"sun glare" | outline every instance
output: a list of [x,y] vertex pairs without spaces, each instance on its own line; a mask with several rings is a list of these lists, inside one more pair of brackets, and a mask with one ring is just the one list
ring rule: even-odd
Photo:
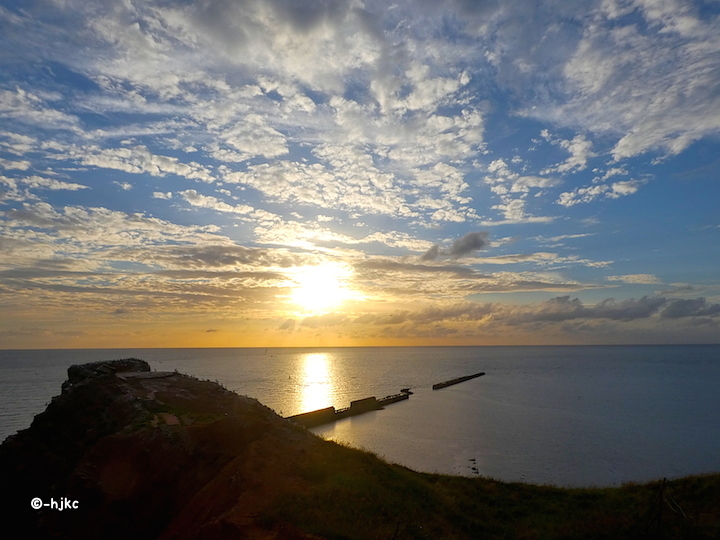
[[299,268],[293,278],[296,284],[291,294],[291,299],[305,311],[310,312],[321,312],[335,309],[352,295],[347,287],[347,279],[350,275],[350,270],[346,267],[335,264],[325,264],[320,266],[305,267]]
[[328,355],[321,353],[306,354],[303,358],[301,396],[301,412],[307,412],[312,411],[332,405],[332,385],[330,373],[330,364]]

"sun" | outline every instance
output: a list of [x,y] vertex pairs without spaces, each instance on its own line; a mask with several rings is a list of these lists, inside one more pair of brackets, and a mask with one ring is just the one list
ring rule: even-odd
[[352,272],[347,267],[339,264],[326,263],[318,266],[309,266],[297,268],[293,273],[292,278],[295,284],[290,296],[291,300],[298,305],[305,311],[314,313],[328,311],[336,308],[351,296],[351,292],[347,287],[347,280]]

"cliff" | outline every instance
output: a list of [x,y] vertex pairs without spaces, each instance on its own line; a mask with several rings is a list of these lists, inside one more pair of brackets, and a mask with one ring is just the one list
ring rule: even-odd
[[[287,482],[304,454],[323,442],[305,430],[286,421],[255,400],[236,395],[216,384],[175,373],[153,373],[145,362],[136,359],[71,367],[61,395],[53,399],[46,411],[36,417],[30,428],[10,437],[0,448],[0,469],[13,497],[21,502],[17,515],[24,530],[36,529],[49,537],[76,538],[154,538],[223,537],[235,530],[261,538],[277,533],[257,526],[255,516],[271,499],[297,486],[295,481]],[[30,508],[30,501],[36,496],[45,501],[78,500],[78,509]]]
[[[176,373],[152,373],[146,362],[134,359],[72,367],[61,392],[29,428],[7,439],[0,448],[0,470],[7,490],[8,530],[21,530],[28,537],[66,538],[203,539],[238,538],[266,539],[357,538],[592,538],[677,537],[710,538],[720,535],[720,478],[716,475],[618,489],[572,490],[422,474],[383,462],[373,455],[324,441],[253,400],[230,392],[217,384]],[[51,501],[77,501],[77,508],[31,507],[30,500],[37,497],[45,504]],[[668,497],[683,510],[684,517],[665,508]]]

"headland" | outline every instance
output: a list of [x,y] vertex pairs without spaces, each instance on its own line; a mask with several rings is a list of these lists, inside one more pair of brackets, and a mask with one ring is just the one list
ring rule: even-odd
[[[220,385],[173,372],[157,373],[143,360],[129,359],[71,367],[61,392],[33,422],[31,427],[8,438],[0,448],[0,470],[8,491],[6,530],[21,530],[28,537],[62,538],[207,539],[241,538],[264,539],[326,539],[625,538],[720,538],[720,474],[601,489],[568,489],[419,473],[383,461],[373,454],[324,441],[297,424],[280,416],[254,399],[234,394]],[[49,503],[65,500],[78,503],[61,511]],[[35,497],[44,504],[38,510],[30,507]]]

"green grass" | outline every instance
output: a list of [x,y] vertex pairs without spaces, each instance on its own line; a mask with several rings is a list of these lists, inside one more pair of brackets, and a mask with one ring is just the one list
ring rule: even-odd
[[[618,488],[570,489],[495,481],[490,479],[455,477],[417,473],[399,466],[387,464],[372,454],[328,443],[306,460],[299,474],[308,482],[308,489],[283,496],[263,517],[265,524],[291,523],[303,531],[323,538],[350,540],[370,539],[481,538],[523,539],[562,538],[572,539],[631,538],[720,538],[720,475],[694,476],[668,482],[660,499],[661,481],[640,485],[630,484]],[[668,501],[675,501],[684,514],[673,512]]]

